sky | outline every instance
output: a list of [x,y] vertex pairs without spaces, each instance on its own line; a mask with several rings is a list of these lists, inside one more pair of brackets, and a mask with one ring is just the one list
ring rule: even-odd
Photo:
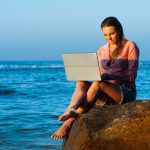
[[127,0],[123,1],[119,0],[109,0],[105,1],[99,0],[0,0],[0,61],[13,60],[13,61],[20,60],[61,60],[63,52],[64,53],[91,52],[96,52],[98,48],[106,43],[100,28],[100,24],[106,17],[110,16],[114,16],[118,18],[122,25],[124,30],[125,37],[130,40],[134,41],[138,46],[140,50],[140,60],[150,60],[150,8],[150,0]]

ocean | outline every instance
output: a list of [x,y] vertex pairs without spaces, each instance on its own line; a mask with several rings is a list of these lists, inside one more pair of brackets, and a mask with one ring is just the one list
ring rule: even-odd
[[[61,150],[62,140],[55,140],[49,137],[51,134],[60,127],[62,123],[58,122],[58,116],[62,114],[68,105],[73,92],[75,87],[75,82],[66,80],[65,72],[62,61],[1,61],[0,64],[0,150]],[[150,88],[149,84],[150,78],[150,61],[140,61],[139,66],[138,74],[136,82],[137,88],[137,100],[143,99],[146,100],[150,100]]]

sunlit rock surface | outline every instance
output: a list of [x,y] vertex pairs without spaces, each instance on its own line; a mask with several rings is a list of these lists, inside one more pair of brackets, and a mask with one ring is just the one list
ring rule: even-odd
[[88,112],[84,114],[79,116],[75,121],[69,133],[68,137],[64,139],[63,144],[63,150],[150,150],[150,101],[140,100],[126,104],[120,105],[114,105],[99,107],[101,106],[95,106]]

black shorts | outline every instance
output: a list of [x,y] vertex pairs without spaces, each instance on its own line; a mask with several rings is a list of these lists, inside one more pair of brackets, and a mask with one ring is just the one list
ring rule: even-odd
[[120,88],[122,97],[120,103],[121,104],[127,103],[135,100],[136,98],[136,92],[131,88],[124,85],[121,85]]

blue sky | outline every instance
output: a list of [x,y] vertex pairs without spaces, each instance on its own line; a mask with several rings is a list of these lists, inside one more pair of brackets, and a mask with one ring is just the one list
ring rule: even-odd
[[75,1],[67,0],[0,0],[0,60],[55,60],[62,59],[62,53],[83,52],[96,52],[99,47],[105,43],[100,27],[101,22],[105,17],[110,16],[115,16],[119,19],[123,26],[126,38],[132,40],[136,42],[140,49],[140,59],[150,59],[150,10],[149,8],[150,4],[150,0],[128,0],[124,1],[118,0],[109,0],[105,1],[97,0],[73,0]]

